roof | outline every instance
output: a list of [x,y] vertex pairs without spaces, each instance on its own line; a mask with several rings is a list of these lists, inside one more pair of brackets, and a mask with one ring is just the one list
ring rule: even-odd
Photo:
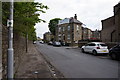
[[110,16],[112,17],[109,17],[103,20],[101,20],[102,22],[105,21],[109,20],[114,18],[114,16]]
[[58,25],[63,24],[69,23],[70,18],[64,18],[66,19],[59,20],[59,21]]
[[81,24],[83,24],[83,23],[76,19],[72,17],[71,19],[70,17],[70,22]]
[[117,4],[113,7],[117,7],[120,6],[120,2],[119,0],[118,4]]
[[59,20],[58,26],[59,25],[69,23],[76,23],[82,25],[83,23],[76,19],[72,17],[70,18],[66,18],[62,20]]
[[46,32],[43,34],[53,34],[50,32]]

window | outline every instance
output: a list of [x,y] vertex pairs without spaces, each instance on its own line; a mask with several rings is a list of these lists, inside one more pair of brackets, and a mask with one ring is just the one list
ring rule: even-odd
[[118,44],[119,49],[120,48],[120,44]]
[[78,41],[75,41],[75,43],[78,43]]
[[68,26],[68,32],[70,30],[70,26]]
[[61,40],[61,37],[59,37],[59,40]]
[[60,36],[61,36],[61,34],[57,35]]
[[95,44],[91,43],[92,44],[87,44],[90,46],[95,46]]
[[108,46],[105,44],[99,44],[102,46]]
[[63,40],[65,40],[65,36],[63,36]]
[[77,24],[76,28],[77,32],[79,30],[79,26]]
[[101,46],[106,47],[108,45],[104,44],[97,44],[97,46]]
[[63,31],[65,31],[65,27],[63,27]]
[[61,27],[59,27],[59,32],[61,32]]
[[120,48],[120,44],[119,44],[115,46],[113,47],[115,48]]
[[65,34],[63,34],[63,40],[65,40]]
[[70,39],[70,34],[68,34],[67,39]]

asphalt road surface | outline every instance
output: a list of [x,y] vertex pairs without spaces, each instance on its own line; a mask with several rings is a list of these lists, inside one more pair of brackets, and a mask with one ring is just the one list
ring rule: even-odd
[[95,56],[91,54],[86,54],[81,52],[80,48],[76,48],[62,47],[56,47],[45,44],[41,44],[37,42],[37,47],[40,52],[44,55],[47,60],[51,62],[51,64],[57,68],[66,78],[118,78],[119,76],[120,71],[117,69],[120,67],[119,65],[119,61],[112,60],[107,56],[100,55],[96,56]]

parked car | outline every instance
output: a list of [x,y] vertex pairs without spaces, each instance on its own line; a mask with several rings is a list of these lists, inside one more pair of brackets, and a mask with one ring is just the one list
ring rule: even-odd
[[120,60],[120,44],[115,45],[117,46],[112,47],[109,51],[109,55],[111,58],[112,59],[116,60]]
[[39,41],[39,43],[43,44],[44,42],[43,41]]
[[47,45],[53,45],[53,42],[51,41],[47,43],[49,44]]
[[101,42],[91,42],[81,47],[81,51],[84,53],[85,52],[93,53],[95,55],[99,54],[103,53],[101,54],[105,54],[109,53],[108,47],[105,43]]
[[34,41],[33,44],[36,44],[37,42],[38,41]]
[[61,42],[61,44],[62,46],[66,46],[65,42]]
[[56,41],[53,43],[53,46],[61,46],[61,43]]

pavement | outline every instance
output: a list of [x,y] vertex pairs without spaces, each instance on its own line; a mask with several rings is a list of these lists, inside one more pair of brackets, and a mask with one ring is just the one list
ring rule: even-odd
[[37,51],[39,50],[37,50],[35,45],[37,44],[29,44],[28,47],[29,45],[28,51],[29,52],[25,54],[21,61],[21,63],[16,73],[15,74],[15,78],[54,78],[54,77],[48,65],[49,65],[45,59],[43,57],[40,52]]

